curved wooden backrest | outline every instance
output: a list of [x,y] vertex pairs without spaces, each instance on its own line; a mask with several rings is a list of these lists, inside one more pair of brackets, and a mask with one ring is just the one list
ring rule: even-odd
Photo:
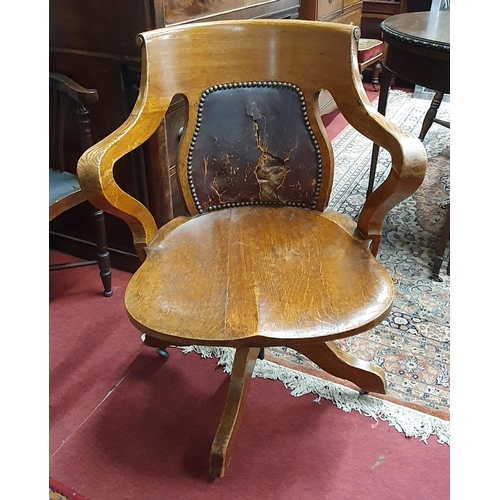
[[[149,82],[142,89],[138,104],[142,100],[142,113],[166,108],[175,94],[184,94],[189,104],[188,124],[180,148],[178,168],[183,193],[191,214],[229,205],[248,204],[289,204],[322,210],[326,206],[332,183],[333,163],[330,143],[322,126],[316,102],[320,88],[328,88],[341,95],[349,88],[348,102],[363,100],[359,92],[362,87],[356,59],[356,41],[360,30],[350,26],[340,26],[333,31],[329,25],[321,25],[312,32],[310,23],[274,21],[251,21],[188,25],[140,34],[144,59],[149,62],[143,66],[142,80]],[[241,165],[240,173],[227,172],[224,166],[225,159],[230,166]]]
[[[138,40],[142,47],[142,70],[139,96],[130,117],[119,129],[88,151],[79,162],[80,182],[93,203],[125,220],[131,226],[138,251],[151,240],[157,230],[153,217],[141,204],[122,191],[113,180],[112,167],[117,160],[147,140],[161,123],[174,95],[183,94],[188,102],[188,120],[179,149],[177,169],[183,194],[191,214],[242,204],[288,204],[323,210],[328,203],[333,177],[333,158],[331,146],[321,121],[317,100],[321,89],[327,89],[332,95],[339,109],[353,126],[391,152],[396,176],[400,178],[405,160],[401,139],[410,137],[398,130],[372,107],[363,89],[357,58],[358,27],[312,21],[286,20],[246,20],[188,24],[140,33]],[[397,200],[393,193],[378,193],[365,225],[365,236],[380,230],[379,223]],[[237,157],[242,170],[239,174],[224,170],[224,147],[229,161]],[[246,138],[238,150],[229,148],[242,135]],[[272,94],[275,101],[270,108],[263,108],[263,102]],[[248,181],[250,193],[241,194],[241,185]],[[287,129],[293,115],[300,127]],[[233,181],[220,184],[225,174],[233,175]],[[253,148],[247,155],[241,155],[241,149]],[[216,110],[227,99],[222,113]],[[233,121],[231,113],[238,113],[240,118]],[[268,132],[270,127],[279,132]],[[302,149],[294,147],[300,142]]]

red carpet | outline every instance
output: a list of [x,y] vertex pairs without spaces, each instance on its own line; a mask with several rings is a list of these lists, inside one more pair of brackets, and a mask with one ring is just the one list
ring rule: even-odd
[[[329,138],[332,140],[336,137],[348,126],[348,122],[338,110],[334,110],[334,111],[326,115],[322,115],[322,120],[327,132]],[[372,85],[369,83],[364,83],[364,88],[367,95],[371,102],[372,102],[379,96],[379,92],[374,91]]]
[[[130,325],[123,306],[123,292],[130,275],[114,270],[113,279],[114,297],[100,297],[101,287],[96,267],[88,267],[50,273],[50,476],[90,500],[147,498],[151,500],[168,498],[189,499],[280,499],[449,499],[450,448],[430,439],[428,444],[408,438],[386,424],[355,413],[345,413],[326,401],[316,404],[312,395],[293,399],[281,382],[253,379],[249,401],[227,476],[214,481],[208,475],[209,450],[223,407],[228,378],[213,360],[171,349],[171,357],[165,362],[154,350],[141,345],[138,332]],[[68,258],[51,251],[51,262]]]
[[49,478],[49,500],[89,500],[84,497],[73,490],[58,482],[51,478]]

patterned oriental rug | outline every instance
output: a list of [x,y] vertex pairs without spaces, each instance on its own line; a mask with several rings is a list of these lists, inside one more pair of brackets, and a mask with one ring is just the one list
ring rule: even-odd
[[[378,258],[388,270],[395,284],[396,295],[391,314],[379,326],[366,333],[338,341],[339,348],[357,357],[375,363],[385,369],[387,384],[387,396],[362,395],[346,381],[330,376],[301,354],[288,348],[276,347],[266,349],[264,361],[258,360],[253,376],[282,381],[293,396],[316,395],[315,402],[327,399],[345,411],[355,410],[373,418],[387,421],[408,436],[418,437],[423,440],[434,434],[440,443],[450,443],[450,354],[450,328],[449,324],[450,278],[446,272],[449,250],[445,254],[441,271],[442,283],[430,278],[434,258],[445,216],[450,189],[450,130],[434,123],[423,141],[428,157],[428,168],[424,182],[414,195],[394,208],[385,220]],[[335,157],[335,178],[328,209],[347,214],[356,219],[365,200],[373,144],[351,127],[347,127],[333,142]],[[386,115],[417,138],[430,101],[414,99],[406,91],[390,90]],[[183,347],[184,352],[195,351],[204,357],[216,356],[226,371],[230,374],[234,350],[229,348]],[[385,150],[380,149],[375,186],[381,183],[390,170],[390,156]],[[449,121],[449,103],[442,103],[438,113],[439,118]]]

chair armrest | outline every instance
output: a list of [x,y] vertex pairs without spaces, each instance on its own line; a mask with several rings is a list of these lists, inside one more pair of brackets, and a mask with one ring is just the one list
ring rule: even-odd
[[379,247],[383,222],[389,211],[402,201],[412,195],[422,183],[425,176],[427,161],[427,156],[424,146],[420,140],[393,123],[363,99],[363,106],[340,108],[351,125],[375,143],[387,150],[391,156],[392,162],[390,173],[382,184],[369,195],[362,209],[358,219],[358,229],[365,238],[372,240],[371,251],[376,256]]
[[384,116],[373,109],[373,115],[383,128],[384,132],[379,139],[373,138],[374,142],[385,148],[390,153],[392,161],[391,169],[385,181],[374,191],[368,196],[358,219],[358,228],[365,237],[372,240],[372,254],[376,255],[379,247],[383,222],[389,211],[402,201],[411,196],[423,182],[427,166],[427,156],[424,146],[420,140],[393,123]]
[[49,72],[49,84],[50,86],[67,95],[77,102],[86,105],[93,104],[97,102],[99,98],[98,93],[96,89],[90,89],[83,87],[67,76],[56,72]]
[[113,169],[116,161],[141,145],[155,132],[165,115],[165,110],[144,111],[140,112],[134,109],[128,119],[117,129],[108,136],[86,150],[79,160],[77,168],[77,173],[82,190],[93,205],[120,218],[126,222],[131,229],[135,248],[141,263],[145,257],[144,247],[151,241],[157,232],[157,225],[152,215],[144,205],[121,189],[117,184],[113,175]]

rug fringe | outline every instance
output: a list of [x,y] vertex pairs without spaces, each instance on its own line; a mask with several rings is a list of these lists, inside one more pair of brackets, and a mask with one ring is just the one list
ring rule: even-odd
[[[287,389],[291,389],[290,395],[297,397],[312,393],[318,396],[313,402],[320,403],[322,398],[331,401],[340,409],[346,412],[356,411],[375,420],[383,420],[408,437],[419,438],[427,444],[427,440],[431,435],[435,435],[438,443],[450,445],[450,422],[407,407],[373,397],[368,394],[360,395],[357,391],[323,379],[288,368],[282,367],[270,361],[258,359],[252,376],[272,380],[280,380]],[[235,349],[231,348],[202,346],[180,347],[183,353],[195,352],[203,358],[210,358],[214,356],[218,359],[218,365],[222,366],[226,373],[231,373]]]

